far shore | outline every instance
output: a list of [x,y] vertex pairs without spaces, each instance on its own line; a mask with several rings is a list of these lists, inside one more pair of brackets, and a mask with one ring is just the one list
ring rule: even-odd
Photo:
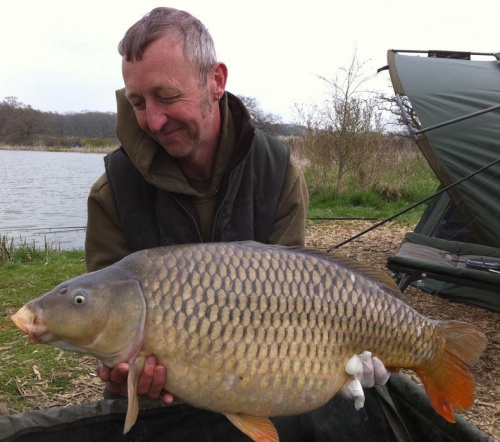
[[58,147],[36,146],[20,146],[0,145],[0,150],[35,151],[63,152],[93,153],[108,153],[117,148],[118,144],[116,145],[94,147],[96,146],[69,147],[59,146]]

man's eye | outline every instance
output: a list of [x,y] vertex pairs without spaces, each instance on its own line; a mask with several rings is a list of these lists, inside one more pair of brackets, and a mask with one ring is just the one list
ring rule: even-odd
[[145,107],[144,102],[138,102],[134,103],[131,103],[131,104],[135,111],[136,110],[143,110]]
[[172,103],[178,99],[180,97],[177,95],[175,96],[159,96],[158,98],[162,103],[166,103],[168,104]]

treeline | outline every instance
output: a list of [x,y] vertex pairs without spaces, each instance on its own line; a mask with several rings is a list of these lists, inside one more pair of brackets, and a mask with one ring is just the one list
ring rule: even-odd
[[[85,111],[77,113],[63,113],[43,112],[21,102],[15,97],[6,97],[0,104],[0,144],[9,145],[60,147],[89,145],[96,147],[108,145],[114,145],[118,143],[115,133],[116,113],[106,112]],[[282,123],[279,117],[262,111],[256,100],[249,97],[240,97],[245,102],[254,121],[257,126],[275,135],[288,136],[303,135],[305,127]]]
[[45,146],[49,147],[60,146],[80,146],[84,144],[91,144],[95,146],[110,144],[117,144],[115,132],[116,113],[88,111],[76,113],[67,113],[63,114],[39,111],[19,101],[14,97],[6,97],[0,104],[0,144],[32,146]]

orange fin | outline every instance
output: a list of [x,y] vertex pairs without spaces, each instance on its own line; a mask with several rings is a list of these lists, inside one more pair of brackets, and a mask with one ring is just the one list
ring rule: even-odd
[[449,422],[455,422],[454,411],[466,410],[473,404],[474,386],[469,366],[477,360],[486,346],[486,337],[477,327],[463,322],[455,321],[436,321],[436,327],[445,344],[443,350],[428,366],[415,368],[415,370],[421,379],[434,409]]
[[243,414],[229,413],[225,413],[225,416],[239,429],[248,436],[255,442],[279,442],[279,436],[275,427],[269,418],[263,417],[257,417]]

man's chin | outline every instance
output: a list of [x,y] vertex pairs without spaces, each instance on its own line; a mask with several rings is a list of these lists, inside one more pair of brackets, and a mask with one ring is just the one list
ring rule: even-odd
[[177,158],[183,158],[188,156],[192,152],[191,143],[188,141],[174,140],[170,140],[172,139],[167,140],[161,139],[163,140],[156,140],[161,147],[172,157]]

